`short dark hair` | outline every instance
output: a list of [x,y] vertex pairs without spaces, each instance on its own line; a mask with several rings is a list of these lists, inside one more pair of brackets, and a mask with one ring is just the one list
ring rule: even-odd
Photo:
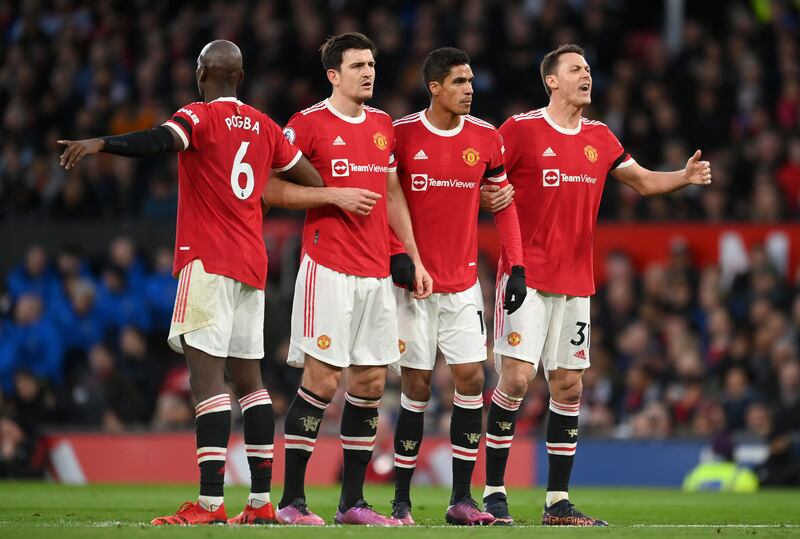
[[433,81],[442,82],[450,72],[450,69],[455,66],[470,64],[470,58],[466,52],[460,49],[451,47],[444,47],[433,50],[429,53],[424,62],[422,68],[422,77],[426,88],[430,94],[429,83]]
[[320,48],[322,64],[326,70],[330,69],[339,70],[342,64],[344,52],[351,49],[362,50],[370,50],[374,57],[377,53],[377,49],[374,43],[363,34],[356,32],[349,32],[329,37]]
[[556,49],[551,51],[545,55],[540,65],[541,78],[548,96],[551,96],[551,91],[546,82],[546,77],[556,72],[561,55],[568,53],[576,53],[582,56],[585,56],[585,50],[576,44],[563,44]]

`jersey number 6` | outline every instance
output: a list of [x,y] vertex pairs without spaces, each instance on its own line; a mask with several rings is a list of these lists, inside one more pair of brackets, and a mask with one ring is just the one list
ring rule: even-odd
[[[243,200],[247,199],[253,193],[255,180],[253,170],[250,164],[243,161],[250,142],[243,141],[235,156],[231,172],[231,185],[234,195]],[[242,173],[246,176],[246,185],[242,188],[239,181],[239,177]]]

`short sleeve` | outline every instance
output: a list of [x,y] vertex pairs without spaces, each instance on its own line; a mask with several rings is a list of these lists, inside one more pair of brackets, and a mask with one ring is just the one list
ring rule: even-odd
[[515,170],[519,164],[523,145],[517,140],[518,136],[518,123],[513,117],[506,120],[501,126],[498,131],[501,141],[501,149],[503,154],[505,171],[508,175],[513,176]]
[[618,139],[608,127],[606,127],[608,144],[609,166],[608,170],[611,171],[620,168],[624,168],[633,165],[635,161],[625,150]]
[[284,138],[290,144],[297,148],[306,156],[310,158],[313,154],[314,140],[314,132],[306,118],[302,113],[295,113],[287,124],[283,131]]
[[173,115],[170,120],[166,121],[163,125],[175,132],[184,143],[184,151],[191,148],[195,150],[199,149],[203,136],[203,132],[207,123],[207,116],[205,104],[200,102],[195,102],[184,106],[177,110]]
[[264,115],[265,122],[270,132],[270,136],[274,143],[273,153],[271,167],[278,172],[282,172],[290,169],[299,161],[302,156],[302,152],[291,143],[287,139],[278,125],[268,116]]
[[483,178],[486,181],[494,184],[501,185],[507,181],[507,177],[504,166],[504,157],[503,140],[497,130],[492,129],[490,137],[490,151],[488,163]]

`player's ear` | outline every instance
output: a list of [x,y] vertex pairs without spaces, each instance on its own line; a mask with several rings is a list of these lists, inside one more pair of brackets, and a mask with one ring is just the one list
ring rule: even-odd
[[340,83],[340,72],[335,69],[327,69],[327,77],[332,86],[338,87]]
[[429,90],[432,96],[438,96],[438,95],[441,90],[441,86],[442,86],[440,82],[435,80],[429,82],[428,85]]
[[244,71],[245,70],[241,69],[237,80],[237,86],[243,80],[244,76]]
[[198,81],[205,82],[205,81],[207,77],[207,71],[205,67],[201,66],[199,66],[197,70],[197,72],[196,76]]
[[551,89],[551,93],[553,89],[554,90],[558,89],[558,79],[556,75],[555,74],[551,74],[547,76],[546,76],[545,80],[547,84],[547,86]]

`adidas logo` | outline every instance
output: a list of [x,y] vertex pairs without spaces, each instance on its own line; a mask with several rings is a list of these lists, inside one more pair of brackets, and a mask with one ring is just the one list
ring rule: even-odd
[[429,158],[421,148],[415,155],[413,158],[415,160],[426,160]]
[[584,350],[582,349],[577,352],[574,355],[575,358],[583,360],[586,360],[586,355]]
[[543,152],[542,156],[545,157],[555,157],[557,154],[553,151],[551,147],[547,147],[547,149]]
[[342,136],[337,136],[334,140],[332,144],[333,145],[346,145],[345,141],[340,137]]

